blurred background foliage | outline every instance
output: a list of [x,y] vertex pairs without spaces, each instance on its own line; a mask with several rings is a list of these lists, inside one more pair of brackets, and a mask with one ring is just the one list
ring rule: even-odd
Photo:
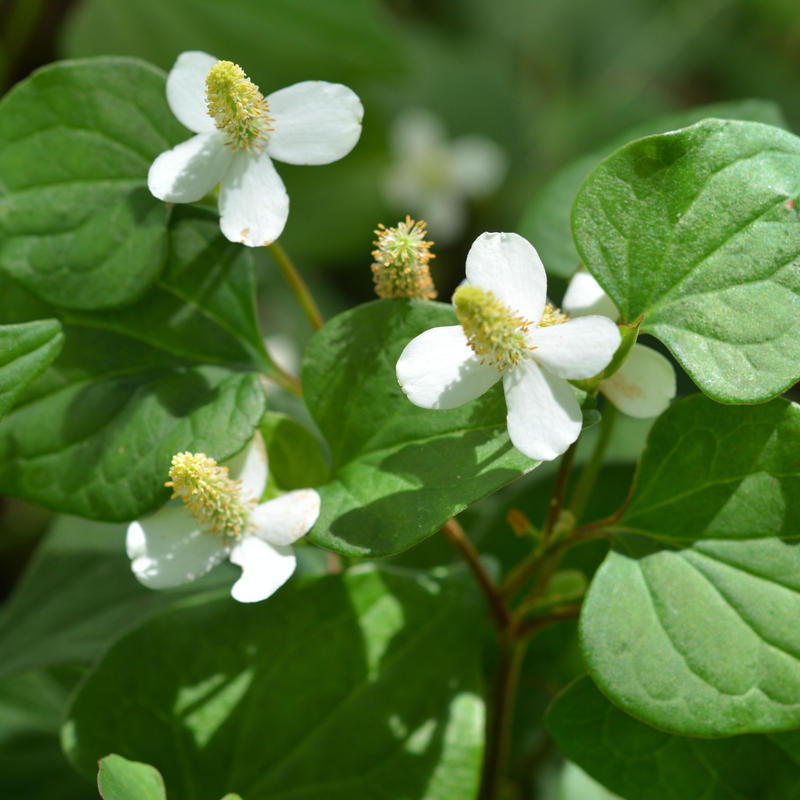
[[[525,230],[526,213],[547,181],[582,154],[603,151],[606,144],[652,117],[714,102],[760,97],[780,105],[791,129],[800,129],[800,6],[793,0],[549,0],[279,0],[139,0],[1,0],[0,5],[0,87],[5,91],[40,65],[57,59],[119,54],[145,59],[167,71],[182,50],[199,49],[239,62],[265,93],[305,79],[345,82],[361,96],[366,111],[362,138],[352,155],[332,165],[314,168],[279,166],[291,198],[291,213],[282,241],[309,282],[327,316],[373,296],[369,267],[374,229],[380,221],[390,226],[407,213],[419,217],[420,209],[394,207],[385,193],[386,173],[393,163],[392,128],[401,112],[420,107],[436,114],[449,139],[478,134],[498,144],[509,164],[502,182],[487,196],[468,199],[461,233],[436,250],[433,271],[441,299],[446,301],[463,274],[464,257],[474,237],[484,230]],[[266,253],[260,252],[264,334],[274,338],[276,355],[295,365],[310,333]],[[8,589],[44,519],[15,501],[0,504],[1,581]],[[552,279],[550,294],[559,299],[564,280]]]

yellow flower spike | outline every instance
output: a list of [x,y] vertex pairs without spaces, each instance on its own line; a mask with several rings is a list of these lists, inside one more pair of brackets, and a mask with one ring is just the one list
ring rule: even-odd
[[437,296],[428,265],[430,260],[435,257],[430,251],[433,242],[424,240],[427,232],[424,220],[416,221],[407,215],[405,221],[401,221],[395,227],[387,228],[381,223],[374,232],[378,238],[374,243],[376,249],[371,253],[375,261],[371,266],[376,294],[381,298],[405,298],[423,300],[432,300]]
[[527,330],[535,324],[524,319],[499,301],[492,292],[470,285],[461,285],[452,296],[456,314],[461,324],[470,346],[477,355],[482,357],[482,363],[493,364],[500,370],[516,365],[524,354],[532,349],[527,340]]
[[254,83],[246,75],[239,65],[229,61],[218,61],[206,75],[206,96],[208,111],[218,129],[228,135],[226,144],[235,150],[254,148],[261,149],[269,137],[269,133],[273,130],[267,101]]
[[249,519],[254,503],[242,500],[239,481],[230,480],[227,467],[218,465],[216,461],[202,453],[183,452],[173,456],[169,475],[171,479],[165,485],[173,489],[173,497],[181,497],[186,508],[198,523],[227,542],[229,540],[239,540],[249,527]]

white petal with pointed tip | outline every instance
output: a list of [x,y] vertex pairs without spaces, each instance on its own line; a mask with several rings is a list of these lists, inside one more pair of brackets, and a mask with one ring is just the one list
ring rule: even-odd
[[219,206],[221,218],[220,225],[223,234],[231,241],[253,247],[269,245],[281,235],[287,219],[289,210],[289,199],[284,186],[269,157],[265,152],[253,154],[238,151],[234,156],[230,167],[220,187]]
[[572,387],[564,380],[539,367],[532,359],[525,359],[505,375],[503,381],[508,412],[507,421],[509,436],[515,447],[530,458],[542,460],[552,460],[559,456],[577,439],[582,427],[582,415]]
[[396,373],[399,384],[411,402],[420,407],[431,409],[449,409],[457,407],[480,396],[501,378],[501,374],[495,367],[482,364],[470,347],[460,325],[429,329],[413,339],[404,349],[396,365]]
[[235,456],[225,462],[231,479],[240,481],[241,496],[244,501],[259,501],[266,485],[268,472],[266,447],[261,433],[257,430],[244,449]]
[[586,316],[560,324],[528,330],[528,342],[535,348],[531,355],[537,362],[554,374],[566,379],[580,379],[593,377],[608,365],[621,341],[619,329],[610,319],[600,316]]
[[266,150],[272,158],[291,164],[310,165],[328,164],[341,158],[351,151],[360,137],[363,107],[357,95],[349,88],[341,84],[318,81],[304,81],[270,94],[267,98],[273,130],[267,142]]
[[152,516],[130,523],[126,536],[126,548],[134,574],[141,583],[152,589],[161,589],[185,584],[203,575],[226,557],[227,551],[219,538],[208,532],[201,530],[179,501],[173,501]]
[[502,303],[511,309],[519,311],[526,320],[538,324],[546,302],[546,277],[543,265],[535,249],[527,240],[515,233],[484,233],[475,240],[466,258],[466,277],[470,284],[492,292]]
[[215,57],[200,51],[186,51],[179,55],[167,78],[166,89],[167,100],[171,110],[182,124],[195,133],[209,132],[215,130],[215,123],[208,113],[205,80],[209,71],[217,61]]
[[167,202],[185,203],[194,202],[202,198],[222,180],[231,165],[232,157],[231,151],[225,147],[222,135],[216,132],[199,134],[160,154],[151,165],[148,174],[148,188],[155,197]]
[[242,568],[242,575],[234,584],[230,593],[236,601],[246,603],[262,601],[270,596],[290,578],[296,568],[296,559],[291,547],[273,546],[255,536],[247,536],[232,549],[229,560]]
[[465,136],[453,141],[450,151],[454,182],[463,193],[472,197],[480,197],[494,191],[499,185],[507,170],[508,160],[502,149],[492,141],[480,136]]
[[630,416],[641,418],[648,418],[660,415],[668,406],[676,392],[676,379],[673,367],[669,360],[655,350],[637,343],[632,348],[626,360],[616,373],[600,384],[599,388],[619,410]]
[[619,313],[615,305],[596,280],[588,271],[581,269],[574,275],[569,284],[562,303],[562,309],[574,317],[589,315],[600,315],[616,321],[619,319]]
[[250,518],[254,535],[274,545],[290,545],[309,531],[318,517],[320,508],[320,496],[314,489],[302,489],[289,492],[259,505],[252,512]]

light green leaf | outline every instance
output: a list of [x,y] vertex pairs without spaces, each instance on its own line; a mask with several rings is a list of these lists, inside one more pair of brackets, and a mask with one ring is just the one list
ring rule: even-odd
[[148,764],[128,760],[112,753],[100,760],[97,778],[98,789],[103,800],[166,800],[166,792],[163,780],[158,770]]
[[0,677],[46,666],[62,664],[89,664],[117,637],[156,610],[171,604],[188,592],[194,592],[231,581],[226,571],[219,567],[200,581],[173,591],[152,591],[145,588],[134,578],[124,546],[125,526],[99,523],[77,518],[59,517],[54,522],[12,595],[0,612]]
[[763,537],[800,538],[800,407],[781,399],[759,406],[721,406],[700,395],[694,395],[671,406],[654,424],[641,460],[632,497],[615,528],[655,538],[690,541],[697,539],[753,539]]
[[303,362],[303,382],[306,404],[329,445],[332,460],[331,481],[318,489],[322,498],[321,516],[309,535],[316,544],[350,555],[368,556],[386,555],[405,550],[438,530],[451,516],[523,474],[537,464],[513,449],[506,431],[506,407],[500,384],[477,400],[450,411],[417,408],[403,394],[396,380],[395,363],[406,344],[424,330],[439,325],[457,324],[451,307],[442,304],[410,301],[375,301],[344,313],[327,323],[312,339]]
[[620,711],[599,692],[588,677],[573,684],[556,698],[547,715],[546,724],[559,749],[569,758],[610,789],[631,800],[675,800],[679,798],[702,798],[706,800],[797,800],[800,796],[800,734],[747,735],[717,740],[690,738],[667,733],[651,727]]
[[635,139],[685,127],[707,118],[750,120],[787,128],[781,109],[771,101],[750,99],[745,100],[711,104],[659,116],[629,129],[591,154],[583,156],[569,163],[547,181],[531,202],[517,230],[534,244],[549,274],[568,279],[575,271],[580,260],[572,240],[570,218],[573,202],[584,179],[604,158]]
[[780,129],[752,122],[707,120],[685,129],[639,140],[619,150],[595,169],[583,184],[573,207],[573,232],[580,257],[619,308],[625,322],[644,316],[641,330],[662,340],[704,393],[723,402],[758,402],[777,396],[800,377],[800,163],[800,139]]
[[40,320],[16,325],[0,325],[0,419],[8,411],[22,392],[38,375],[42,373],[58,354],[63,343],[63,336],[60,323],[56,320]]
[[146,183],[147,170],[156,156],[187,136],[166,105],[164,74],[149,65],[132,59],[106,58],[87,61],[65,62],[45,67],[18,85],[0,101],[0,216],[0,267],[43,299],[64,307],[93,309],[120,305],[142,294],[163,269],[166,253],[166,205],[149,194]]
[[465,595],[465,577],[444,580],[372,569],[287,586],[267,603],[240,605],[228,598],[197,600],[149,619],[143,626],[116,642],[81,686],[68,712],[61,738],[68,754],[84,774],[93,774],[97,757],[112,749],[128,758],[152,764],[163,774],[171,800],[215,800],[231,789],[249,800],[279,800],[300,795],[309,800],[379,800],[390,786],[393,797],[435,800],[474,796],[479,776],[483,733],[483,704],[478,696],[481,631],[474,623],[477,597]]
[[726,736],[750,732],[774,732],[800,726],[800,626],[800,546],[773,539],[737,541],[700,540],[685,549],[648,551],[634,540],[611,552],[596,574],[585,600],[580,623],[581,644],[588,669],[601,690],[625,711],[664,730],[696,736]]

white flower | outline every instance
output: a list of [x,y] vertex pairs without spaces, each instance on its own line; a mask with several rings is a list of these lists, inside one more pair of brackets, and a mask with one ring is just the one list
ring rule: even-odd
[[196,50],[180,54],[167,79],[167,101],[178,120],[197,135],[158,156],[149,169],[148,184],[151,193],[163,201],[185,203],[197,201],[220,183],[219,203],[221,232],[230,240],[254,247],[269,244],[280,236],[288,217],[289,197],[272,163],[272,159],[292,164],[328,164],[348,154],[360,137],[363,109],[358,97],[345,85],[316,81],[300,82],[264,97],[237,65]]
[[[669,360],[656,351],[643,345],[636,343],[619,369],[609,378],[600,383],[599,390],[618,408],[627,415],[640,418],[657,417],[666,409],[676,393],[676,379],[674,370]],[[619,313],[614,303],[590,273],[582,269],[574,275],[564,296],[562,306],[573,318],[589,314],[600,314],[615,321],[619,320]]]
[[478,397],[502,378],[506,398],[508,433],[514,446],[532,459],[551,460],[562,454],[579,435],[582,425],[582,413],[569,380],[593,377],[609,363],[621,340],[617,326],[604,316],[589,316],[570,321],[546,302],[546,278],[544,268],[532,244],[515,233],[484,233],[473,243],[466,260],[466,281],[452,297],[461,325],[433,328],[419,335],[406,346],[396,366],[397,380],[413,404],[430,409],[451,409]]
[[507,159],[501,148],[489,139],[474,134],[448,141],[442,121],[429,112],[421,109],[409,109],[398,116],[394,122],[390,142],[395,161],[386,172],[384,188],[389,200],[400,208],[426,220],[429,229],[439,243],[453,241],[465,226],[466,200],[489,194],[497,188],[507,172]]
[[185,501],[174,500],[149,517],[130,523],[126,538],[126,547],[134,574],[141,583],[152,589],[162,589],[187,583],[203,575],[227,557],[244,571],[231,590],[232,597],[241,602],[258,602],[273,594],[294,572],[296,561],[291,545],[311,528],[319,515],[320,497],[314,489],[295,490],[263,503],[258,502],[267,482],[267,460],[263,439],[258,432],[245,449],[224,467],[202,454],[181,453],[174,457],[170,476],[175,495]]

